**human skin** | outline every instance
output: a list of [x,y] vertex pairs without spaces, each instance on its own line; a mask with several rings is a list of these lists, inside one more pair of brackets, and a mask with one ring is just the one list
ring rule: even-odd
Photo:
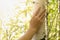
[[43,22],[43,18],[44,20],[46,10],[44,9],[41,10],[41,7],[38,7],[34,13],[34,14],[31,20],[30,21],[29,29],[27,31],[23,36],[18,39],[21,40],[31,40],[34,34],[39,30],[40,26]]

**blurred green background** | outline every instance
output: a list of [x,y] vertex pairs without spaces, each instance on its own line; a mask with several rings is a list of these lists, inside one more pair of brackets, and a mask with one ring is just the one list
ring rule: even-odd
[[[26,0],[26,1],[22,1],[18,3],[21,4],[21,7],[19,5],[15,6],[15,10],[17,10],[17,14],[13,18],[9,18],[9,22],[5,24],[7,26],[7,29],[4,29],[2,28],[2,20],[0,20],[0,40],[18,40],[28,30],[28,27],[29,27],[29,22],[32,16],[32,12],[31,11],[32,11],[34,4],[32,0]],[[47,11],[49,12],[47,13],[47,20],[48,20],[48,24],[47,25],[48,25],[48,29],[49,31],[48,31],[48,40],[60,40],[59,31],[60,30],[59,27],[60,27],[60,20],[59,20],[59,16],[60,15],[58,11],[58,0],[48,0],[48,2],[47,2]],[[10,28],[8,29],[8,28]],[[22,7],[22,8],[21,8]]]

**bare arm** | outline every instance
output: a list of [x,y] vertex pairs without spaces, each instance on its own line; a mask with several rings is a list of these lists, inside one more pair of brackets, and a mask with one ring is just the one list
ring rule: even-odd
[[[18,40],[31,40],[33,36],[37,31],[39,29],[40,25],[42,22],[42,20],[45,15],[45,10],[41,10],[43,11],[39,10],[42,8],[39,7],[34,13],[34,14],[30,22],[30,26],[29,30]],[[40,12],[39,13],[39,11],[40,11]]]
[[34,34],[35,34],[35,30],[31,29],[30,29],[18,40],[31,40]]

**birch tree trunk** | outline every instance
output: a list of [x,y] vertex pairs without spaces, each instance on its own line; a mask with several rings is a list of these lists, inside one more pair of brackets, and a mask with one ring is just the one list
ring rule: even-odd
[[[33,36],[32,40],[42,40],[40,39],[44,38],[45,34],[45,20],[42,21],[44,21],[42,25],[40,25],[40,28],[38,32]],[[46,0],[34,0],[38,5],[39,3],[39,5],[42,9],[40,10],[45,9],[45,4]]]

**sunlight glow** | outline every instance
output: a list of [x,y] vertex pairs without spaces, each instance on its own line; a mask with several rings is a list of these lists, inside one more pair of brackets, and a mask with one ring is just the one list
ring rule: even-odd
[[[4,22],[2,22],[5,27],[5,23],[9,22],[9,18],[13,18],[16,14],[15,6],[20,6],[22,11],[23,10],[26,8],[26,5],[21,2],[27,2],[25,1],[27,0],[18,0],[20,1],[16,0],[0,0],[0,19]],[[19,2],[20,2],[22,3],[20,5]],[[25,5],[25,6],[24,7],[24,5]]]

